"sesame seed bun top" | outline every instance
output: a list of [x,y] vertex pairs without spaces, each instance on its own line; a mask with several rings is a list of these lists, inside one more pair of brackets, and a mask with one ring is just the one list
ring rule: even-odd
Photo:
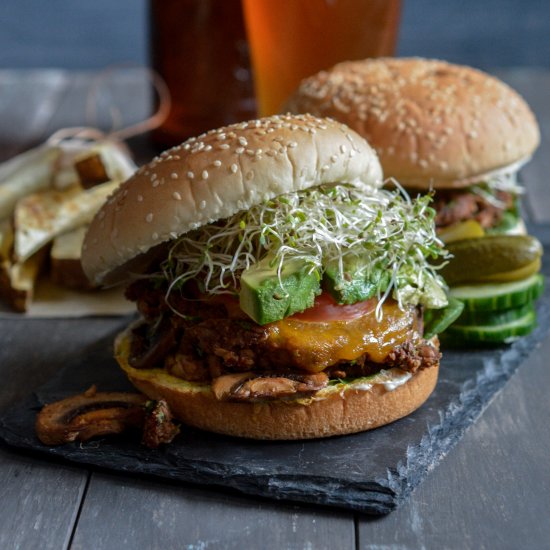
[[342,124],[329,119],[319,119],[309,115],[294,116],[286,115],[249,121],[211,131],[167,151],[139,170],[116,191],[94,218],[85,239],[82,252],[82,265],[89,279],[96,283],[112,284],[128,278],[130,269],[139,271],[138,265],[161,244],[202,226],[227,217],[280,195],[299,191],[325,184],[338,183],[378,186],[382,185],[382,171],[375,152],[364,139]]
[[386,176],[396,178],[404,185],[420,189],[463,187],[481,180],[484,176],[512,165],[518,166],[532,155],[540,141],[539,130],[534,116],[525,101],[511,88],[496,78],[473,68],[455,65],[441,61],[416,58],[383,58],[341,63],[304,80],[283,109],[295,113],[308,112],[317,116],[329,116],[346,124],[368,140],[377,151]]

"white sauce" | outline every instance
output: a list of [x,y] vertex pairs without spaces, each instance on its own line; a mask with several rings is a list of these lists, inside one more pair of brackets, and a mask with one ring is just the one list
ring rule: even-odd
[[411,373],[403,371],[398,368],[393,368],[388,370],[381,370],[379,374],[368,382],[359,382],[352,385],[353,389],[367,391],[371,390],[373,386],[379,384],[383,385],[386,391],[392,391],[404,384],[412,377]]
[[410,372],[402,372],[402,374],[394,376],[390,379],[384,382],[383,384],[387,392],[388,391],[392,391],[404,384],[413,376]]
[[364,382],[362,383],[355,384],[354,383],[353,388],[359,390],[363,390],[368,391],[372,389],[373,385],[374,384]]

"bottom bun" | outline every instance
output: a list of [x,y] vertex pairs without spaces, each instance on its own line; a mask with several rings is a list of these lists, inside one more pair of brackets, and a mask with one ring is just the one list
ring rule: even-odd
[[[209,384],[192,383],[173,376],[161,369],[134,369],[127,363],[130,346],[130,331],[127,330],[119,335],[115,343],[115,357],[133,385],[150,398],[156,400],[165,399],[175,417],[185,424],[209,431],[227,435],[264,440],[286,440],[319,438],[360,432],[380,427],[410,414],[425,402],[436,386],[439,366],[422,370],[410,377],[403,372],[398,383],[386,379],[386,384],[375,376],[321,390],[312,397],[294,400],[279,400],[249,403],[216,400]],[[385,387],[398,386],[390,391]]]

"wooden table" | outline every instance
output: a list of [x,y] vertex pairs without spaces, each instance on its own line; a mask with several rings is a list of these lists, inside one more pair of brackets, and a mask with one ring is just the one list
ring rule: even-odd
[[[384,518],[371,518],[337,510],[288,504],[249,498],[225,492],[62,465],[0,448],[0,548],[42,549],[51,548],[93,549],[212,548],[310,549],[455,548],[550,548],[550,398],[549,336],[533,354],[439,466],[423,482],[404,506]],[[5,408],[46,382],[64,363],[77,361],[88,345],[116,330],[125,320],[106,318],[68,320],[0,320],[0,407]],[[93,77],[89,74],[54,71],[0,71],[0,154],[3,159],[42,139],[60,126],[84,124],[84,104]],[[535,110],[543,131],[543,145],[523,174],[529,188],[525,209],[533,222],[550,222],[550,195],[547,181],[550,170],[550,71],[518,69],[498,73],[523,94]],[[113,97],[121,100],[123,120],[138,119],[148,111],[148,89],[139,70],[116,74],[109,87]],[[138,158],[145,160],[153,154],[143,139],[133,142]]]

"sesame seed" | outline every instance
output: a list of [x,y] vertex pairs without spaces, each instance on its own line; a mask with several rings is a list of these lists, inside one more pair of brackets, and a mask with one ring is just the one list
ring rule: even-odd
[[171,179],[176,180],[178,179],[178,174],[174,172],[172,173],[171,174]]
[[239,144],[245,147],[248,145],[247,139],[241,136],[238,139]]
[[199,205],[199,208],[202,210],[206,208],[206,201],[204,200],[202,200]]
[[158,240],[159,236],[159,234],[155,232],[152,235],[152,239],[154,240]]
[[145,219],[147,223],[151,223],[153,219],[153,215],[152,213],[148,213],[145,218]]
[[238,168],[237,164],[232,164],[230,168],[230,169],[232,173],[236,173],[238,170]]
[[216,167],[220,167],[222,164],[220,160],[215,160],[213,163],[214,166]]
[[143,202],[143,197],[140,193],[138,196],[137,194],[137,201],[139,202]]
[[219,145],[219,149],[224,150],[226,150],[230,148],[230,145],[226,143],[223,143]]
[[193,172],[192,171],[188,171],[187,173],[187,177],[190,179],[194,179],[195,176]]
[[182,197],[180,193],[176,191],[177,192],[174,192],[172,196],[173,196],[174,199],[179,201],[182,200]]
[[293,141],[289,141],[287,145],[289,148],[293,148],[297,147],[297,142]]
[[204,151],[207,152],[212,150],[212,146],[211,145],[207,145],[204,147]]
[[201,176],[203,180],[207,180],[209,176],[209,175],[207,170],[203,170]]
[[159,186],[160,182],[158,180],[154,180],[152,183],[152,187],[155,188]]
[[245,149],[244,147],[238,147],[235,151],[235,153],[240,155],[240,154],[244,153]]

